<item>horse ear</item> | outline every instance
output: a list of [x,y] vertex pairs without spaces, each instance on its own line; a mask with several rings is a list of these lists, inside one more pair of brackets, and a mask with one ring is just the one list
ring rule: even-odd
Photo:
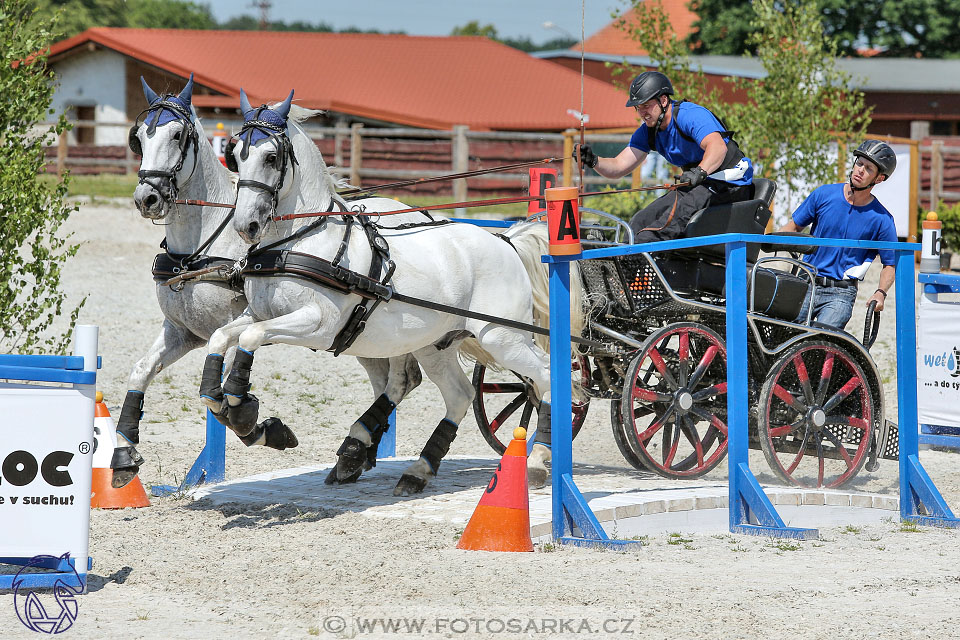
[[244,116],[249,112],[252,111],[252,107],[246,94],[244,90],[241,87],[240,92],[240,103],[241,111]]
[[156,92],[152,90],[146,82],[142,75],[141,77],[142,86],[144,93],[145,97],[147,100],[148,104],[151,104],[160,98],[156,93]]
[[194,82],[194,75],[192,72],[187,83],[184,88],[180,93],[178,97],[184,102],[189,105],[191,103],[192,93]]
[[283,118],[286,119],[289,113],[290,108],[293,96],[294,96],[294,91],[293,89],[283,103],[276,107],[273,111]]

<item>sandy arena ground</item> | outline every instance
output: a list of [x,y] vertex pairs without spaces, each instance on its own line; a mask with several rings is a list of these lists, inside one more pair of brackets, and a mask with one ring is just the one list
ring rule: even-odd
[[[734,535],[653,536],[640,548],[623,553],[543,545],[530,555],[456,551],[457,526],[416,520],[384,520],[335,509],[304,511],[288,505],[236,504],[220,507],[183,497],[156,499],[148,509],[92,512],[89,551],[95,563],[75,626],[63,635],[75,638],[230,638],[395,637],[404,633],[358,630],[355,618],[425,619],[424,634],[440,637],[500,637],[789,638],[955,638],[960,615],[960,531],[904,527],[893,519],[877,525],[821,529],[821,540],[797,543]],[[164,231],[141,218],[127,201],[83,205],[68,226],[85,245],[68,267],[64,284],[73,301],[88,295],[80,322],[99,325],[103,364],[98,384],[114,417],[118,418],[130,369],[154,339],[161,321],[149,268]],[[259,351],[253,377],[263,416],[280,415],[299,434],[300,447],[284,452],[244,446],[228,432],[226,477],[237,478],[271,470],[331,461],[349,425],[373,400],[363,371],[354,359],[279,345]],[[148,459],[139,476],[145,485],[179,482],[203,445],[203,417],[196,391],[204,354],[197,350],[160,375],[147,394],[140,450]],[[439,419],[442,405],[436,389],[427,381],[401,406],[398,455],[416,455]],[[622,468],[624,474],[637,474],[624,461],[611,436],[607,401],[597,401],[574,447],[574,460]],[[923,450],[921,460],[955,511],[960,503],[960,456]],[[885,378],[889,416],[896,421],[893,292],[888,301],[881,336],[873,351]],[[877,473],[862,472],[852,489],[897,494],[897,463],[883,460]],[[494,459],[469,413],[450,453]],[[0,637],[34,637],[16,620],[12,594],[0,595]],[[774,481],[757,451],[751,463],[761,482]],[[443,469],[428,492],[443,495]],[[709,478],[722,483],[727,471],[722,464]],[[862,326],[862,301],[849,327]],[[861,291],[873,292],[877,275],[875,270]]]

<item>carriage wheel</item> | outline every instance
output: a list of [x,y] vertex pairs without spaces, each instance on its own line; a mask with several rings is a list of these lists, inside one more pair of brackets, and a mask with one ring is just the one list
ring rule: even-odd
[[622,403],[620,399],[611,401],[610,405],[611,409],[611,422],[614,439],[621,453],[629,464],[638,470],[644,471],[648,471],[649,467],[643,462],[635,450],[626,434],[626,429],[623,422],[622,413]]
[[[536,413],[536,407],[531,399],[530,386],[517,375],[508,371],[500,373],[492,371],[478,363],[474,368],[473,385],[476,390],[473,406],[476,420],[484,439],[501,456],[512,437],[513,429],[518,426],[524,427],[531,438],[536,427],[536,418],[530,420]],[[582,401],[574,400],[572,407],[572,437],[576,437],[585,419],[589,405],[589,398],[584,396]],[[579,376],[584,389],[589,388],[590,376],[589,362],[586,356],[581,355],[572,365],[573,376]]]
[[759,402],[760,416],[758,433],[762,450],[772,470],[786,483],[804,487],[839,487],[856,475],[867,459],[873,432],[874,406],[868,379],[863,370],[846,349],[828,342],[810,341],[793,346],[774,363],[763,386]]
[[726,396],[726,356],[724,343],[718,334],[706,326],[695,323],[678,323],[662,328],[648,337],[630,364],[621,401],[623,438],[646,468],[667,478],[696,478],[713,469],[727,453]]

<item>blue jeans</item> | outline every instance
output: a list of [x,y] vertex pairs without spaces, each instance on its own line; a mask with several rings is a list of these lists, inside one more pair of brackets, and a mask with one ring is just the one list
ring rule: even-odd
[[[816,286],[816,300],[813,312],[812,320],[842,331],[852,315],[857,295],[857,287],[832,287]],[[800,323],[805,323],[810,304],[811,291],[808,291],[800,312],[795,322]]]

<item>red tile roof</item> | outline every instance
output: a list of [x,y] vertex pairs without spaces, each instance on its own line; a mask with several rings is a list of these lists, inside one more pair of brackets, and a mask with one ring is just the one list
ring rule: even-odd
[[[193,71],[197,83],[237,99],[241,85],[254,104],[284,98],[291,88],[296,89],[295,101],[304,107],[330,110],[409,126],[446,129],[455,124],[465,124],[476,130],[561,130],[579,125],[566,109],[580,109],[581,74],[482,37],[432,37],[368,34],[94,28],[53,45],[50,57],[61,56],[89,41],[186,78]],[[606,83],[586,76],[583,80],[585,112],[590,116],[589,128],[625,127],[637,124],[633,112],[624,108],[624,94]]]
[[[646,55],[648,52],[644,50],[622,30],[615,26],[617,19],[606,26],[584,41],[584,48],[586,52],[628,56]],[[661,0],[662,7],[669,17],[674,32],[678,38],[686,38],[693,30],[692,24],[698,20],[698,15],[686,8],[690,0]],[[628,24],[635,20],[636,9],[632,9],[624,14],[626,20]],[[570,48],[579,52],[580,44]]]

